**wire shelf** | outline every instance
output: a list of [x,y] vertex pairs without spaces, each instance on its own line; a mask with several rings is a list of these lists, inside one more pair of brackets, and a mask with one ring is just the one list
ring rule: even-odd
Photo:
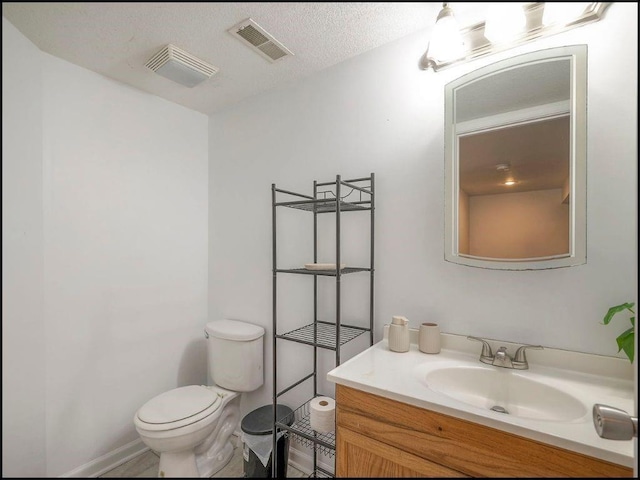
[[[337,331],[336,324],[325,322],[317,322],[316,342],[314,342],[314,323],[309,324],[286,333],[280,335],[276,335],[277,338],[281,338],[327,349],[335,350],[337,342],[336,335]],[[369,330],[364,328],[340,325],[340,345],[343,345]]]
[[[306,447],[312,447],[315,445],[319,452],[332,458],[335,454],[335,432],[324,433],[320,433],[314,430],[310,424],[310,414],[309,405],[311,400],[309,400],[295,410],[278,421],[278,427],[289,432],[289,434],[294,436],[296,440]],[[289,425],[292,415],[295,420]]]
[[[336,276],[336,270],[312,270],[304,268],[296,268],[294,269],[276,269],[276,272],[281,273],[291,273],[313,275]],[[340,270],[341,275],[360,272],[367,271],[371,271],[371,268],[359,267],[345,267]]]
[[[322,213],[332,213],[337,211],[337,203],[335,199],[320,199],[322,200],[294,202],[283,202],[275,205],[280,206],[280,205],[301,210]],[[340,201],[340,210],[343,211],[370,210],[371,206],[371,201],[366,201],[355,203]]]

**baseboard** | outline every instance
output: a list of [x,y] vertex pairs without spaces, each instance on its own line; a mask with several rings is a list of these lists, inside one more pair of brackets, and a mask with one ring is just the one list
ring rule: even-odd
[[[60,476],[58,478],[95,478],[123,464],[150,449],[143,443],[141,439],[137,439],[113,451]],[[289,464],[307,475],[313,474],[313,456],[307,452],[296,448],[295,443],[291,441],[289,451]],[[232,441],[235,446],[242,448],[242,432],[239,430],[233,433],[234,438]],[[319,462],[319,466],[328,471],[333,471],[334,466],[323,462]]]
[[304,473],[305,475],[310,476],[313,470],[313,460],[311,456],[306,453],[291,447],[290,444],[288,463],[290,465]]
[[95,478],[111,470],[143,453],[150,449],[142,441],[141,439],[137,439],[115,450],[75,469],[60,476],[60,478]]
[[[289,459],[288,464],[308,475],[310,475],[314,472],[313,463],[313,457],[311,452],[310,454],[308,449],[303,451],[295,447],[294,442],[291,441],[289,451]],[[334,465],[319,461],[318,460],[318,465],[327,471],[332,472],[334,471]],[[318,459],[322,459],[322,455],[318,455]]]

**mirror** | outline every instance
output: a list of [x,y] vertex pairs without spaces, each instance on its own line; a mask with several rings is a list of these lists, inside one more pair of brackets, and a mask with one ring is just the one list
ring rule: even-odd
[[586,263],[586,116],[587,48],[585,44],[543,50],[521,55],[480,68],[447,84],[445,92],[445,260],[469,266],[509,270],[530,270],[572,266]]

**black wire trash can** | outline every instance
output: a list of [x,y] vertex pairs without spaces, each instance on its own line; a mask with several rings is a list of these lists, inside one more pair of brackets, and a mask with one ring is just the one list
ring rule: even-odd
[[[245,478],[272,478],[273,442],[273,405],[265,405],[254,410],[246,415],[241,422],[241,429],[243,433],[243,469]],[[287,431],[278,438],[276,446],[277,464],[277,478],[285,478],[287,473],[289,446],[289,436]],[[294,417],[292,409],[279,403],[276,407],[277,418],[282,419],[286,417],[288,426],[293,423]],[[268,460],[265,466],[263,462],[268,451]]]

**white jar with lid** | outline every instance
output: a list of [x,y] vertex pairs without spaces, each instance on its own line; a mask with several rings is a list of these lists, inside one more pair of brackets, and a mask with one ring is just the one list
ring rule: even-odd
[[409,337],[408,318],[401,316],[392,316],[392,322],[389,327],[388,336],[388,343],[390,351],[399,352],[408,352],[410,343]]

